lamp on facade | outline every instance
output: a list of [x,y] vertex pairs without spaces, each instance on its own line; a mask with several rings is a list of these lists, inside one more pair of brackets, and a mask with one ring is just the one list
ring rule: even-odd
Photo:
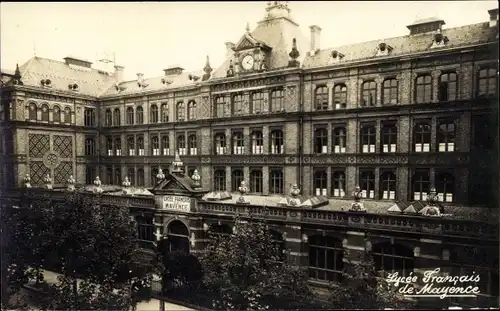
[[94,190],[95,193],[102,193],[103,191],[102,186],[101,188],[102,183],[99,177],[100,176],[96,176],[95,181],[94,179],[94,184],[96,187]]
[[158,173],[156,176],[156,178],[160,181],[164,179],[165,178],[165,174],[164,174],[162,169],[160,167]]
[[201,187],[201,183],[200,182],[201,178],[199,174],[197,169],[195,169],[191,178],[193,180],[194,188],[199,188]]
[[72,176],[74,175],[70,175],[69,179],[67,181],[68,185],[67,186],[67,191],[71,191],[69,192],[75,191],[75,185],[76,181],[74,177]]
[[249,189],[246,185],[245,181],[242,181],[238,190],[239,191],[241,195],[238,200],[237,203],[244,204],[248,204],[251,202],[248,202],[244,197],[249,191]]
[[349,211],[360,212],[361,212],[365,211],[364,207],[362,201],[361,203],[362,192],[361,188],[358,186],[356,186],[355,189],[352,194],[354,199],[354,201],[351,205],[351,207]]
[[48,174],[44,177],[44,181],[46,189],[53,189],[52,180],[50,176],[50,174]]
[[29,188],[33,187],[31,185],[31,179],[29,174],[26,174],[24,180],[24,184],[25,188]]

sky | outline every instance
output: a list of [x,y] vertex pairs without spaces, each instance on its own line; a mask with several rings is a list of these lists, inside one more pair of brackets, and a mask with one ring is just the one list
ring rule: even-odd
[[[203,69],[207,54],[214,69],[223,63],[226,54],[224,43],[228,41],[236,43],[244,33],[248,22],[252,30],[265,15],[266,1],[242,2],[189,2],[25,2],[0,2],[1,27],[0,31],[1,69],[14,69],[16,63],[23,64],[36,54],[36,56],[60,60],[69,55],[89,60],[93,62],[104,57],[115,59],[117,64],[125,67],[125,79],[135,79],[137,73],[144,73],[146,77],[162,76],[164,69],[174,65],[179,65],[189,71]],[[319,1],[314,2],[290,1],[291,15],[309,39],[309,25],[319,25],[322,29],[320,43],[322,48],[329,48],[347,44],[406,35],[410,32],[405,27],[418,19],[437,16],[444,20],[447,28],[489,21],[488,9],[498,8],[497,1]]]

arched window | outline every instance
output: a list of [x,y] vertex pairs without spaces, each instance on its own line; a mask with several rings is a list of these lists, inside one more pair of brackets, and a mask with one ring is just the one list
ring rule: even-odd
[[455,151],[455,147],[456,131],[455,122],[447,120],[444,120],[439,123],[437,136],[438,148],[438,152],[451,152]]
[[48,122],[49,122],[49,106],[46,104],[42,104],[41,107],[41,121]]
[[197,118],[196,109],[197,105],[195,101],[190,101],[188,104],[188,120],[196,120]]
[[327,129],[323,128],[316,128],[314,132],[314,152],[317,153],[328,153],[328,133]]
[[326,169],[319,169],[314,172],[314,191],[316,196],[327,196],[327,174]]
[[430,152],[431,136],[431,127],[429,123],[425,122],[417,122],[414,127],[414,151],[417,152]]
[[272,130],[270,134],[270,153],[273,154],[283,154],[284,152],[284,142],[283,131],[281,130]]
[[498,91],[497,89],[498,85],[498,70],[495,68],[484,68],[479,71],[478,77],[477,94],[478,97],[489,97],[496,96]]
[[106,137],[106,146],[107,154],[108,156],[112,156],[114,155],[113,146],[113,142],[112,137]]
[[164,123],[169,122],[169,114],[168,103],[162,103],[161,106],[161,122]]
[[373,81],[367,81],[362,84],[362,101],[361,106],[364,107],[369,107],[374,106],[376,105],[377,87],[376,83]]
[[264,103],[264,94],[261,92],[257,92],[252,94],[252,113],[257,114],[261,113],[265,110]]
[[214,191],[226,191],[226,173],[224,169],[216,169],[214,173]]
[[380,179],[380,196],[382,199],[389,200],[394,200],[396,196],[396,176],[394,172],[390,171],[386,171],[381,174]]
[[252,170],[250,173],[250,192],[255,193],[262,193],[263,191],[263,174],[261,170]]
[[383,123],[382,126],[382,137],[381,142],[382,146],[381,147],[383,153],[392,153],[396,152],[397,140],[397,127],[395,123]]
[[174,220],[168,225],[167,234],[168,252],[178,252],[180,253],[189,254],[190,247],[189,238],[189,233],[188,229],[182,222],[178,220]]
[[197,155],[197,139],[196,134],[192,133],[194,134],[190,134],[188,138],[188,142],[189,154],[192,155]]
[[112,114],[111,109],[106,109],[105,114],[105,126],[112,126]]
[[232,147],[233,154],[244,154],[244,137],[243,132],[237,131],[236,131],[232,133]]
[[241,169],[233,169],[231,175],[231,181],[232,187],[231,191],[233,192],[237,192],[239,187],[240,187],[242,181],[244,181],[244,177],[243,172]]
[[398,103],[398,80],[396,79],[386,79],[383,83],[383,93],[382,104],[385,105],[394,105]]
[[438,93],[438,100],[441,101],[452,101],[457,99],[457,90],[458,92],[457,85],[457,74],[453,72],[448,72],[450,73],[445,73],[441,74],[440,79]]
[[429,75],[423,75],[416,78],[416,85],[415,102],[418,103],[430,103],[432,100],[432,77]]
[[156,104],[152,104],[150,108],[150,123],[158,123],[158,106]]
[[181,155],[185,155],[187,154],[186,143],[186,139],[184,134],[181,134],[177,136],[177,150],[180,156]]
[[137,187],[144,187],[145,185],[145,179],[144,170],[143,168],[139,168],[138,170],[137,168],[137,181],[136,183]]
[[121,172],[121,168],[119,167],[115,167],[114,170],[114,180],[113,184],[116,185],[121,185],[122,181]]
[[131,156],[135,156],[135,138],[133,136],[129,136],[127,140],[128,155]]
[[346,131],[345,127],[335,127],[333,130],[333,152],[336,153],[345,153],[346,151]]
[[168,135],[162,135],[161,139],[161,143],[162,155],[166,156],[170,155],[169,149],[170,149],[169,143],[169,139]]
[[67,108],[64,108],[64,123],[68,124],[72,123],[71,109],[69,107],[65,107]]
[[29,115],[28,117],[30,121],[37,121],[37,105],[34,103],[30,103],[29,106]]
[[374,171],[370,169],[371,170],[360,170],[360,180],[361,196],[364,198],[368,198],[372,199],[374,198],[375,190],[375,175]]
[[366,125],[362,127],[361,132],[361,152],[364,153],[374,153],[376,152],[375,148],[376,142],[376,131],[375,126],[370,125]]
[[144,149],[144,140],[143,136],[138,136],[136,141],[137,147],[137,155],[142,156],[146,155],[145,154]]
[[151,141],[152,155],[155,156],[159,156],[160,154],[160,146],[159,137],[157,136],[153,136],[152,138],[151,136]]
[[95,149],[96,151],[95,144],[95,140],[92,138],[86,138],[85,141],[85,155],[88,156],[94,156],[95,154]]
[[144,122],[144,113],[143,108],[142,106],[138,106],[137,108],[136,106],[136,124],[143,124]]
[[225,117],[225,110],[226,104],[224,96],[219,96],[216,98],[215,109],[215,117],[220,117],[218,118]]
[[455,180],[453,174],[450,172],[437,172],[436,177],[436,191],[438,196],[438,200],[442,202],[453,202],[455,186]]
[[117,137],[116,139],[115,137],[114,143],[114,147],[116,156],[121,156],[122,154],[121,148],[122,150],[121,143],[121,138]]
[[345,84],[339,84],[335,85],[333,90],[334,102],[334,108],[337,109],[345,109],[347,105],[347,88]]
[[88,108],[84,108],[84,126],[93,127],[96,125],[96,109]]
[[121,117],[120,110],[119,108],[115,108],[113,114],[113,125],[116,126],[120,126],[121,122]]
[[280,89],[281,90],[275,90],[271,92],[270,100],[271,106],[271,112],[279,112],[283,110],[284,108],[284,91]]
[[224,155],[226,152],[226,138],[224,133],[217,133],[215,136],[215,153],[218,155]]
[[374,259],[375,269],[378,271],[384,271],[385,274],[390,273],[398,272],[401,276],[408,276],[410,272],[413,272],[414,266],[414,259],[413,250],[398,244],[384,243],[374,244],[372,254]]
[[127,177],[128,177],[131,184],[133,187],[135,184],[135,168],[128,168],[127,173]]
[[185,107],[184,102],[178,102],[176,106],[176,117],[177,121],[182,122],[180,121],[185,121]]
[[346,180],[345,171],[335,170],[332,173],[332,193],[334,197],[344,197],[345,195]]
[[61,110],[59,106],[54,106],[53,109],[52,113],[53,117],[53,122],[61,123]]
[[318,111],[323,111],[328,110],[328,88],[325,86],[320,86],[316,88],[315,95],[315,110]]
[[334,237],[314,235],[308,238],[309,248],[309,277],[313,279],[325,281],[334,281],[338,282],[342,280],[343,266],[343,251],[342,242]]
[[262,131],[258,130],[254,130],[251,134],[251,150],[252,154],[262,154],[263,152],[263,135]]
[[429,170],[427,169],[416,169],[412,179],[413,191],[413,200],[418,201],[426,201],[427,199],[427,194],[429,193],[430,187],[430,179]]
[[284,181],[283,170],[280,168],[270,168],[269,173],[270,182],[269,189],[270,194],[283,194],[284,192]]
[[248,96],[241,94],[237,94],[233,96],[233,101],[232,110],[233,115],[239,115],[244,113],[244,105],[245,101],[248,101]]

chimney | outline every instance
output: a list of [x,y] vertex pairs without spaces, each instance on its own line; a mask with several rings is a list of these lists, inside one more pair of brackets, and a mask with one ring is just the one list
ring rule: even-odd
[[311,55],[314,55],[316,51],[320,49],[320,38],[321,30],[322,30],[319,26],[315,25],[313,25],[309,27],[310,29],[310,42],[311,46],[310,47],[310,51]]
[[169,67],[168,68],[163,70],[165,76],[175,75],[179,75],[183,73],[184,68],[178,65],[173,65]]
[[230,57],[234,52],[232,49],[235,47],[235,44],[231,42],[227,42],[225,43],[226,49],[226,58]]
[[490,16],[489,26],[492,27],[496,27],[498,24],[498,8],[496,9],[492,9],[488,11],[488,12]]
[[123,82],[124,76],[124,68],[123,66],[115,65],[114,68],[115,69],[114,76],[116,80],[116,83],[120,83]]

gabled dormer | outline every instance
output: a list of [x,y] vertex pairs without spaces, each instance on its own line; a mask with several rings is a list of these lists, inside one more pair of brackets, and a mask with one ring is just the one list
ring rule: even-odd
[[438,30],[437,33],[434,34],[432,43],[431,48],[437,48],[446,46],[446,45],[449,41],[449,39],[441,33],[441,30]]
[[340,62],[345,56],[345,55],[336,50],[332,50],[330,54],[329,64],[335,64]]
[[232,49],[234,52],[234,61],[233,63],[235,72],[240,73],[260,71],[266,70],[269,56],[272,48],[263,42],[252,37],[249,26],[248,25],[245,33],[235,45]]
[[393,48],[384,42],[380,42],[377,47],[377,51],[376,56],[389,56],[393,49]]

